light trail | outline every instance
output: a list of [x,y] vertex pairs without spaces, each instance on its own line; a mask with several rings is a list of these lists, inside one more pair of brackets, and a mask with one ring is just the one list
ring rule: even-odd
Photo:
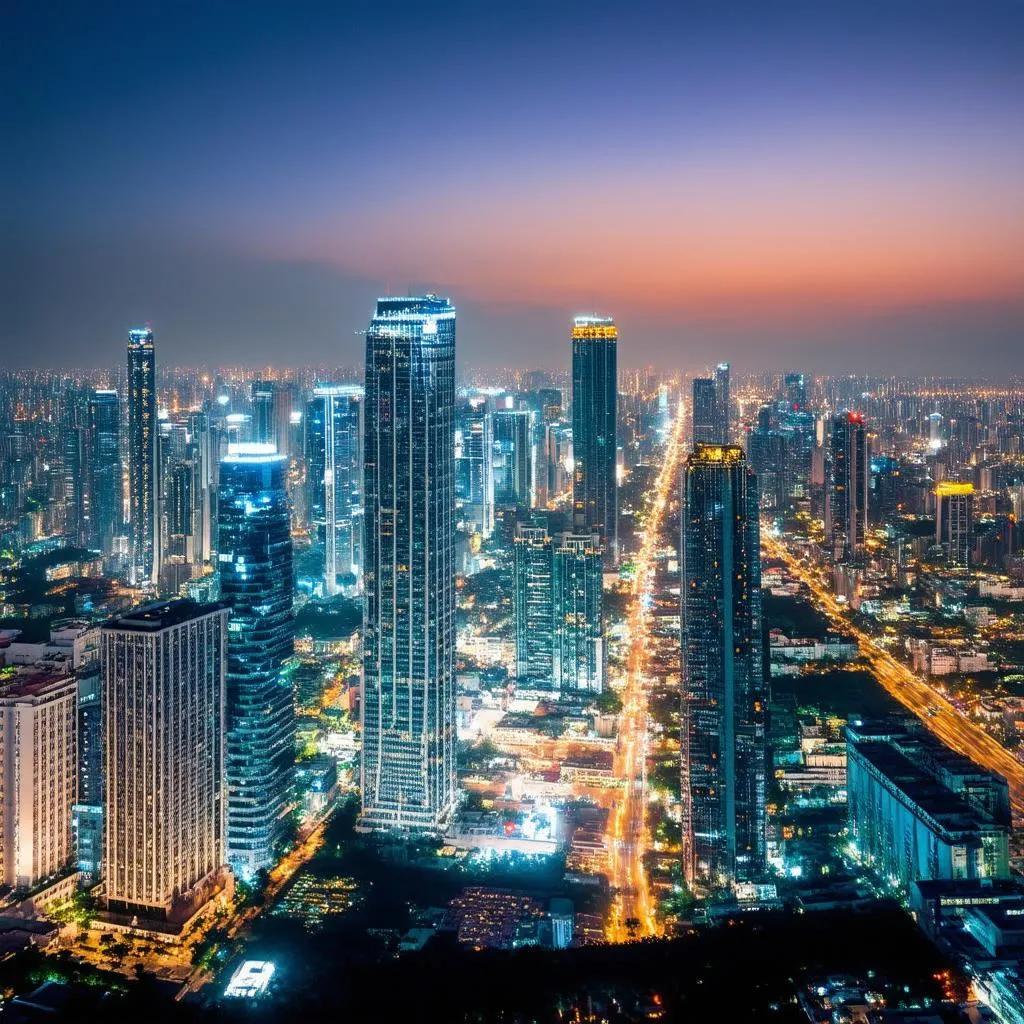
[[[649,846],[647,815],[647,774],[648,712],[645,679],[650,641],[650,618],[648,604],[653,570],[672,490],[675,484],[683,449],[683,430],[685,419],[680,402],[658,477],[655,482],[644,536],[636,561],[628,620],[629,648],[626,665],[626,682],[620,694],[623,706],[619,729],[619,750],[616,757],[616,777],[623,781],[622,798],[616,802],[610,816],[608,829],[610,882],[618,893],[608,925],[608,935],[611,942],[624,942],[636,937],[648,937],[660,934],[644,864],[644,856]],[[636,922],[632,931],[625,922]]]
[[835,597],[818,582],[808,568],[779,541],[762,530],[762,547],[765,553],[784,562],[792,575],[808,587],[819,608],[833,624],[857,638],[861,653],[868,661],[878,681],[889,694],[918,717],[932,733],[953,750],[969,758],[982,767],[1007,778],[1015,818],[1024,817],[1024,766],[1006,749],[915,673],[878,645],[872,636],[852,623]]

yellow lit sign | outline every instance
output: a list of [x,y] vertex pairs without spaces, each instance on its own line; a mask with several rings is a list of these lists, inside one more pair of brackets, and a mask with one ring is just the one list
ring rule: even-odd
[[974,486],[970,483],[966,483],[950,481],[941,481],[936,485],[935,494],[939,497],[972,495],[974,492]]
[[587,324],[587,325],[575,325],[572,330],[572,336],[573,340],[577,340],[584,339],[588,340],[607,339],[617,339],[618,333],[616,325],[603,325]]

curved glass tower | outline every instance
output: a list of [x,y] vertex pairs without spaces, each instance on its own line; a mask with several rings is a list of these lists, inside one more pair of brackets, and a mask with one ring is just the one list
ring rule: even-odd
[[363,829],[431,830],[443,827],[455,804],[455,687],[454,486],[455,310],[447,298],[431,296],[379,299],[366,338],[364,474],[365,527],[363,676],[361,789]]
[[291,687],[286,669],[294,650],[292,555],[289,506],[286,491],[287,459],[268,444],[233,444],[221,462],[218,510],[218,554],[222,599],[231,610],[228,637],[226,777],[228,790],[227,829],[227,857],[234,871],[243,879],[274,863],[279,854],[294,771],[294,717]]

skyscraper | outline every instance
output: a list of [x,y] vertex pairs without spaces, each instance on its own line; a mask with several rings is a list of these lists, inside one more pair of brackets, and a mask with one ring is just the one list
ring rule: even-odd
[[731,440],[731,406],[730,383],[730,367],[728,363],[723,362],[716,365],[714,376],[715,390],[715,442],[719,444],[729,444]]
[[534,486],[534,455],[532,437],[532,413],[526,409],[498,409],[493,416],[494,496],[496,505],[532,506]]
[[74,679],[58,669],[22,669],[12,677],[7,674],[0,688],[0,881],[10,887],[30,887],[68,867],[73,855],[72,808],[75,801],[77,773],[76,746],[77,685]]
[[454,485],[455,309],[447,298],[431,296],[379,299],[366,338],[364,477],[365,543],[361,790],[362,827],[372,829],[436,829],[448,819],[455,805],[455,690]]
[[718,423],[716,389],[714,378],[694,378],[692,382],[692,443],[717,443]]
[[112,390],[97,390],[89,397],[88,414],[88,449],[90,509],[90,544],[107,556],[112,552],[114,537],[121,535],[124,517],[123,506],[123,475],[120,451],[120,404],[117,392]]
[[598,534],[562,534],[556,536],[553,545],[552,574],[553,648],[553,680],[555,689],[564,694],[599,694],[604,690],[607,658],[603,630],[602,551]]
[[485,397],[477,396],[458,409],[455,437],[455,451],[456,465],[455,492],[462,509],[462,517],[467,529],[485,539],[492,535],[494,528],[494,451],[493,416]]
[[826,538],[835,559],[845,561],[857,561],[863,557],[866,539],[870,474],[869,453],[863,416],[859,413],[847,412],[833,417],[829,439],[828,460],[829,483],[826,522]]
[[516,634],[516,675],[521,684],[532,682],[551,685],[553,675],[552,543],[545,528],[528,526],[521,523],[517,525],[514,543],[515,626]]
[[573,383],[572,406],[573,441],[573,526],[578,533],[597,533],[607,564],[615,564],[618,556],[618,500],[616,467],[617,451],[617,328],[613,319],[593,316],[575,317],[572,332],[572,367]]
[[228,611],[221,605],[177,600],[144,605],[105,623],[101,636],[105,748],[106,814],[104,869],[107,905],[109,910],[157,920],[184,921],[201,905],[225,859],[224,725]]
[[936,544],[942,547],[945,556],[951,565],[965,567],[969,566],[973,528],[974,488],[972,484],[952,481],[940,481],[935,487],[936,503]]
[[791,412],[805,412],[807,408],[807,401],[805,377],[803,373],[785,373],[783,380],[783,397]]
[[276,861],[283,836],[284,815],[290,800],[294,765],[294,713],[290,681],[287,672],[294,649],[293,585],[289,506],[286,491],[287,459],[266,443],[232,445],[221,463],[218,505],[218,556],[222,598],[231,610],[228,645],[226,774],[228,790],[227,821],[227,854],[230,865],[245,879]]
[[686,462],[683,480],[682,537],[682,643],[683,689],[681,739],[684,869],[688,881],[713,887],[757,876],[764,869],[766,853],[766,692],[762,661],[758,496],[756,476],[748,470],[741,447],[698,444]]
[[157,464],[157,406],[154,339],[150,329],[134,329],[129,332],[127,348],[128,356],[128,433],[130,554],[129,581],[136,586],[156,582],[159,569],[157,498],[159,494]]
[[315,387],[312,401],[308,404],[306,417],[310,522],[324,553],[324,587],[326,595],[335,595],[343,589],[353,593],[358,588],[362,561],[362,429],[363,387],[355,385],[320,384]]

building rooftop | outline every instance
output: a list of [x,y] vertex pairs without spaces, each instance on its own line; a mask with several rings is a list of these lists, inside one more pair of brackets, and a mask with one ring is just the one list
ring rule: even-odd
[[226,606],[219,603],[202,604],[190,599],[177,599],[169,601],[161,601],[144,604],[121,616],[114,617],[103,624],[103,630],[111,630],[141,632],[153,632],[168,628],[222,609]]
[[41,697],[68,686],[78,688],[70,671],[49,665],[45,667],[25,666],[0,672],[0,699],[12,699]]

